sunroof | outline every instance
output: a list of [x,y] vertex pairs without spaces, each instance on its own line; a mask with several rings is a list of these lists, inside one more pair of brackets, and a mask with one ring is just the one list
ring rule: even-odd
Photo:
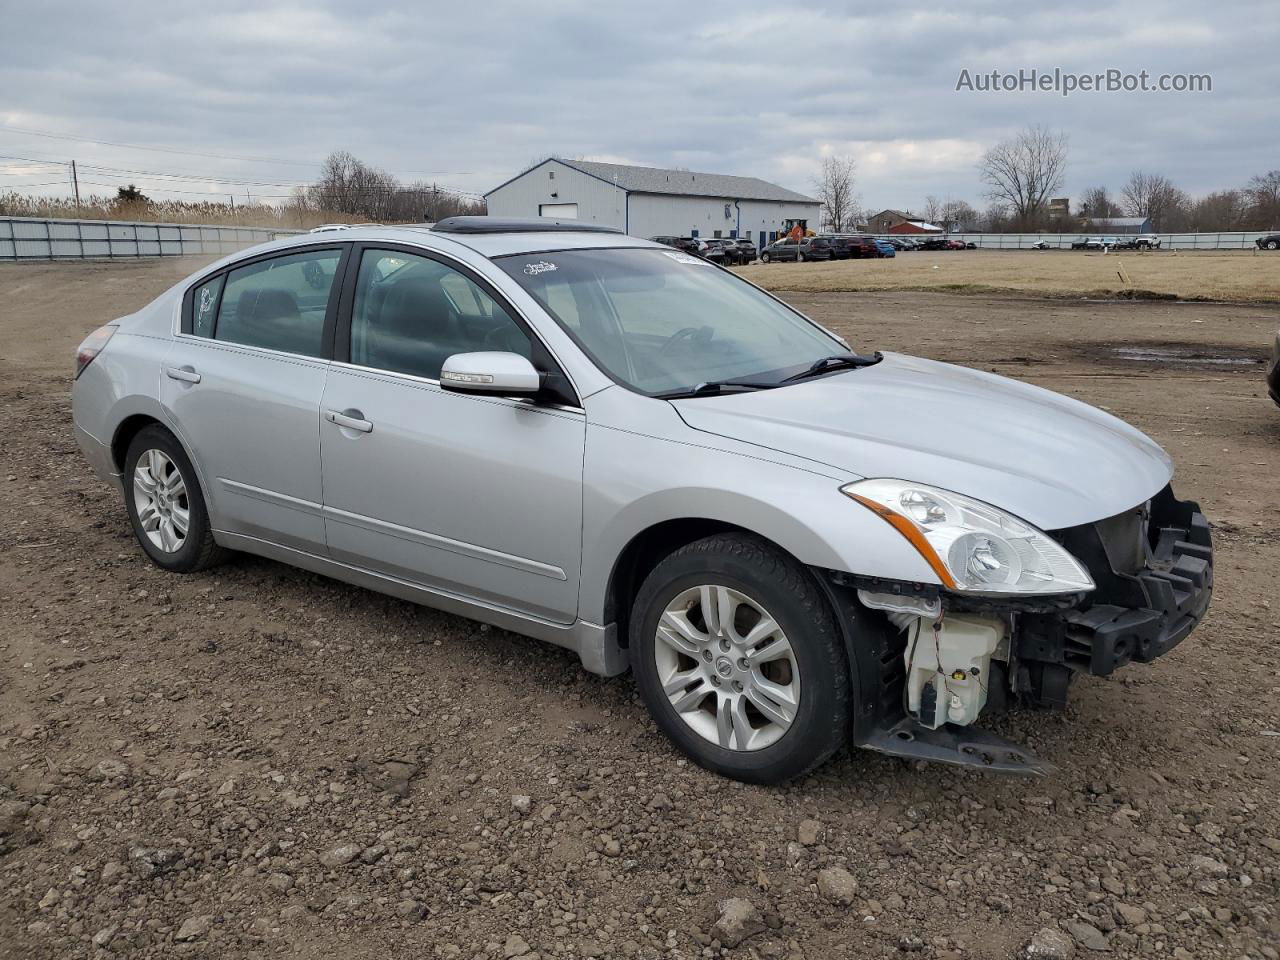
[[584,232],[618,234],[624,233],[620,229],[603,225],[551,218],[509,218],[482,216],[455,216],[438,221],[431,229],[436,232],[470,234],[524,233],[541,232]]

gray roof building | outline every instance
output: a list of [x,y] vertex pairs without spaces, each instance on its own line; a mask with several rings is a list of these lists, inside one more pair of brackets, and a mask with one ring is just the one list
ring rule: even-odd
[[758,178],[609,163],[593,161],[571,160],[560,158],[560,162],[633,193],[646,193],[674,195],[815,203],[819,201],[811,197]]
[[818,227],[821,205],[815,198],[758,178],[592,161],[548,158],[485,193],[489,214],[499,216],[543,216],[613,225],[635,236],[748,236],[762,244],[797,225]]
[[1152,221],[1150,217],[1125,217],[1095,218],[1087,217],[1085,222],[1093,229],[1122,233],[1130,233],[1139,234],[1152,232]]

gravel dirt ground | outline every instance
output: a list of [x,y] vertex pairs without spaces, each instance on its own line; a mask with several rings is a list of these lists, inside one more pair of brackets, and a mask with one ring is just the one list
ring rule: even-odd
[[1062,250],[978,250],[958,251],[919,251],[902,253],[890,259],[851,260],[817,263],[773,263],[734,268],[756,283],[778,290],[827,291],[917,290],[977,294],[1013,293],[1028,296],[1063,297],[1093,296],[1238,301],[1280,301],[1280,253],[1252,249],[1241,251],[1123,251],[1108,253]]
[[135,956],[350,958],[831,957],[1009,958],[1086,956],[1277,959],[1280,945],[1280,651],[1280,504],[1275,497],[1280,415],[1261,386],[1263,352],[1280,323],[1275,307],[1027,300],[928,293],[786,295],[863,348],[898,349],[1027,379],[1105,407],[1152,434],[1178,461],[1177,490],[1201,501],[1214,524],[1217,596],[1205,624],[1164,660],[1077,683],[1066,713],[1018,712],[996,719],[995,728],[1059,765],[1056,776],[1029,782],[851,752],[787,788],[750,788],[709,775],[683,761],[650,724],[628,677],[599,680],[563,651],[249,556],[189,578],[153,568],[132,539],[120,495],[92,476],[70,435],[69,376],[74,345],[90,328],[141,305],[193,267],[191,263],[0,265],[0,396],[7,412],[0,454],[0,958]]

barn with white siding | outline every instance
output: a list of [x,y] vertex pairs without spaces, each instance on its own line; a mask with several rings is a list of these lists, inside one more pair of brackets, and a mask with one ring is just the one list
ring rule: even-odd
[[549,158],[484,194],[490,216],[571,218],[619,228],[634,236],[749,237],[761,246],[797,225],[818,230],[821,204],[813,198],[756,178],[588,161]]

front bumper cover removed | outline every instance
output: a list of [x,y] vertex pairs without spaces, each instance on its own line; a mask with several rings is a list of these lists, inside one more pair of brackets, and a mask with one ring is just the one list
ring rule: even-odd
[[[1097,587],[1076,604],[1056,609],[1043,603],[1036,607],[1001,604],[985,612],[1004,611],[1014,626],[1012,666],[1015,675],[1006,681],[1017,698],[1039,706],[1064,707],[1070,680],[1077,672],[1106,677],[1130,661],[1149,662],[1171,650],[1193,630],[1209,608],[1213,584],[1213,552],[1209,525],[1196,502],[1177,500],[1168,486],[1147,504],[1107,520],[1051,533],[1089,569]],[[906,716],[901,708],[901,675],[894,670],[883,672],[879,716],[858,739],[858,745],[886,754],[1026,775],[1044,775],[1054,769],[1028,751],[981,729],[948,725],[932,731]],[[943,593],[944,609],[973,609],[971,600]],[[990,697],[988,707],[997,706],[996,698]]]

